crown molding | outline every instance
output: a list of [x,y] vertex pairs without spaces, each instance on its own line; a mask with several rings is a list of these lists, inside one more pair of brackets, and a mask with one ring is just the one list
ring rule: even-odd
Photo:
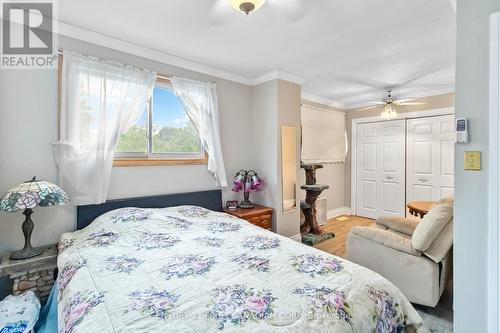
[[180,57],[176,56],[154,49],[126,41],[122,39],[94,31],[62,21],[57,21],[58,31],[56,32],[60,35],[87,42],[112,49],[120,51],[177,67],[220,78],[247,85],[253,86],[276,79],[280,79],[301,85],[305,82],[305,79],[287,72],[276,70],[268,72],[263,75],[253,79],[210,66],[205,65]]
[[[162,51],[154,49],[126,41],[122,39],[94,31],[62,21],[54,20],[57,26],[56,30],[57,34],[130,54],[173,66],[231,81],[250,86],[258,85],[270,81],[279,79],[301,85],[305,83],[306,79],[293,74],[278,70],[273,70],[255,78],[251,78],[236,74],[230,72],[166,53]],[[344,110],[356,109],[367,105],[366,103],[353,103],[348,105],[320,96],[312,94],[306,92],[302,92],[302,99],[308,101],[325,105]],[[432,96],[454,92],[454,87],[445,89],[430,91],[423,91],[417,95],[411,96],[416,98]]]
[[304,84],[306,80],[303,78],[287,72],[277,70],[273,70],[266,73],[252,80],[252,85],[254,86],[270,81],[279,79],[300,85]]
[[340,109],[345,110],[349,107],[343,104],[327,98],[304,92],[302,92],[301,96],[304,101],[307,101],[316,103],[328,106]]
[[109,48],[170,65],[208,75],[247,85],[253,85],[252,79],[223,70],[202,64],[180,57],[175,56],[161,51],[146,47],[104,34],[61,21],[57,21],[58,29],[58,34],[64,36],[76,39]]

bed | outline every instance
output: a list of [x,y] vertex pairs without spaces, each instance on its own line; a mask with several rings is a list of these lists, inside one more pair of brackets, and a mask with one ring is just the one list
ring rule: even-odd
[[80,207],[78,225],[81,230],[63,235],[59,244],[57,296],[57,308],[59,333],[98,332],[368,332],[397,332],[418,330],[422,322],[421,318],[398,289],[380,275],[360,266],[252,225],[245,221],[221,212],[220,191],[215,191],[168,200],[157,197],[116,201],[92,207]]

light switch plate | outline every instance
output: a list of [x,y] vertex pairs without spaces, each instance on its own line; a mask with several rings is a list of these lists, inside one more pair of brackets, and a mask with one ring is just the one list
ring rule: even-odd
[[464,155],[464,168],[465,170],[469,170],[476,171],[481,170],[481,152],[479,151],[466,151]]

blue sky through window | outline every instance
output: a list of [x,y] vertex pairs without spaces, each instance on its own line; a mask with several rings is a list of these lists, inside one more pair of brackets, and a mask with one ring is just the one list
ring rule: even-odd
[[170,89],[159,86],[155,86],[153,93],[153,124],[157,124],[160,127],[174,127],[181,128],[186,126],[190,121],[183,107],[175,93]]

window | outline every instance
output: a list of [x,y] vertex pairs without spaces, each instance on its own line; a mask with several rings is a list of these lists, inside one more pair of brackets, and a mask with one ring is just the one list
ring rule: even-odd
[[114,166],[149,165],[174,164],[206,164],[207,160],[199,139],[197,131],[193,124],[188,117],[180,101],[171,87],[168,81],[159,78],[147,107],[138,123],[131,128],[119,138],[115,158]]

